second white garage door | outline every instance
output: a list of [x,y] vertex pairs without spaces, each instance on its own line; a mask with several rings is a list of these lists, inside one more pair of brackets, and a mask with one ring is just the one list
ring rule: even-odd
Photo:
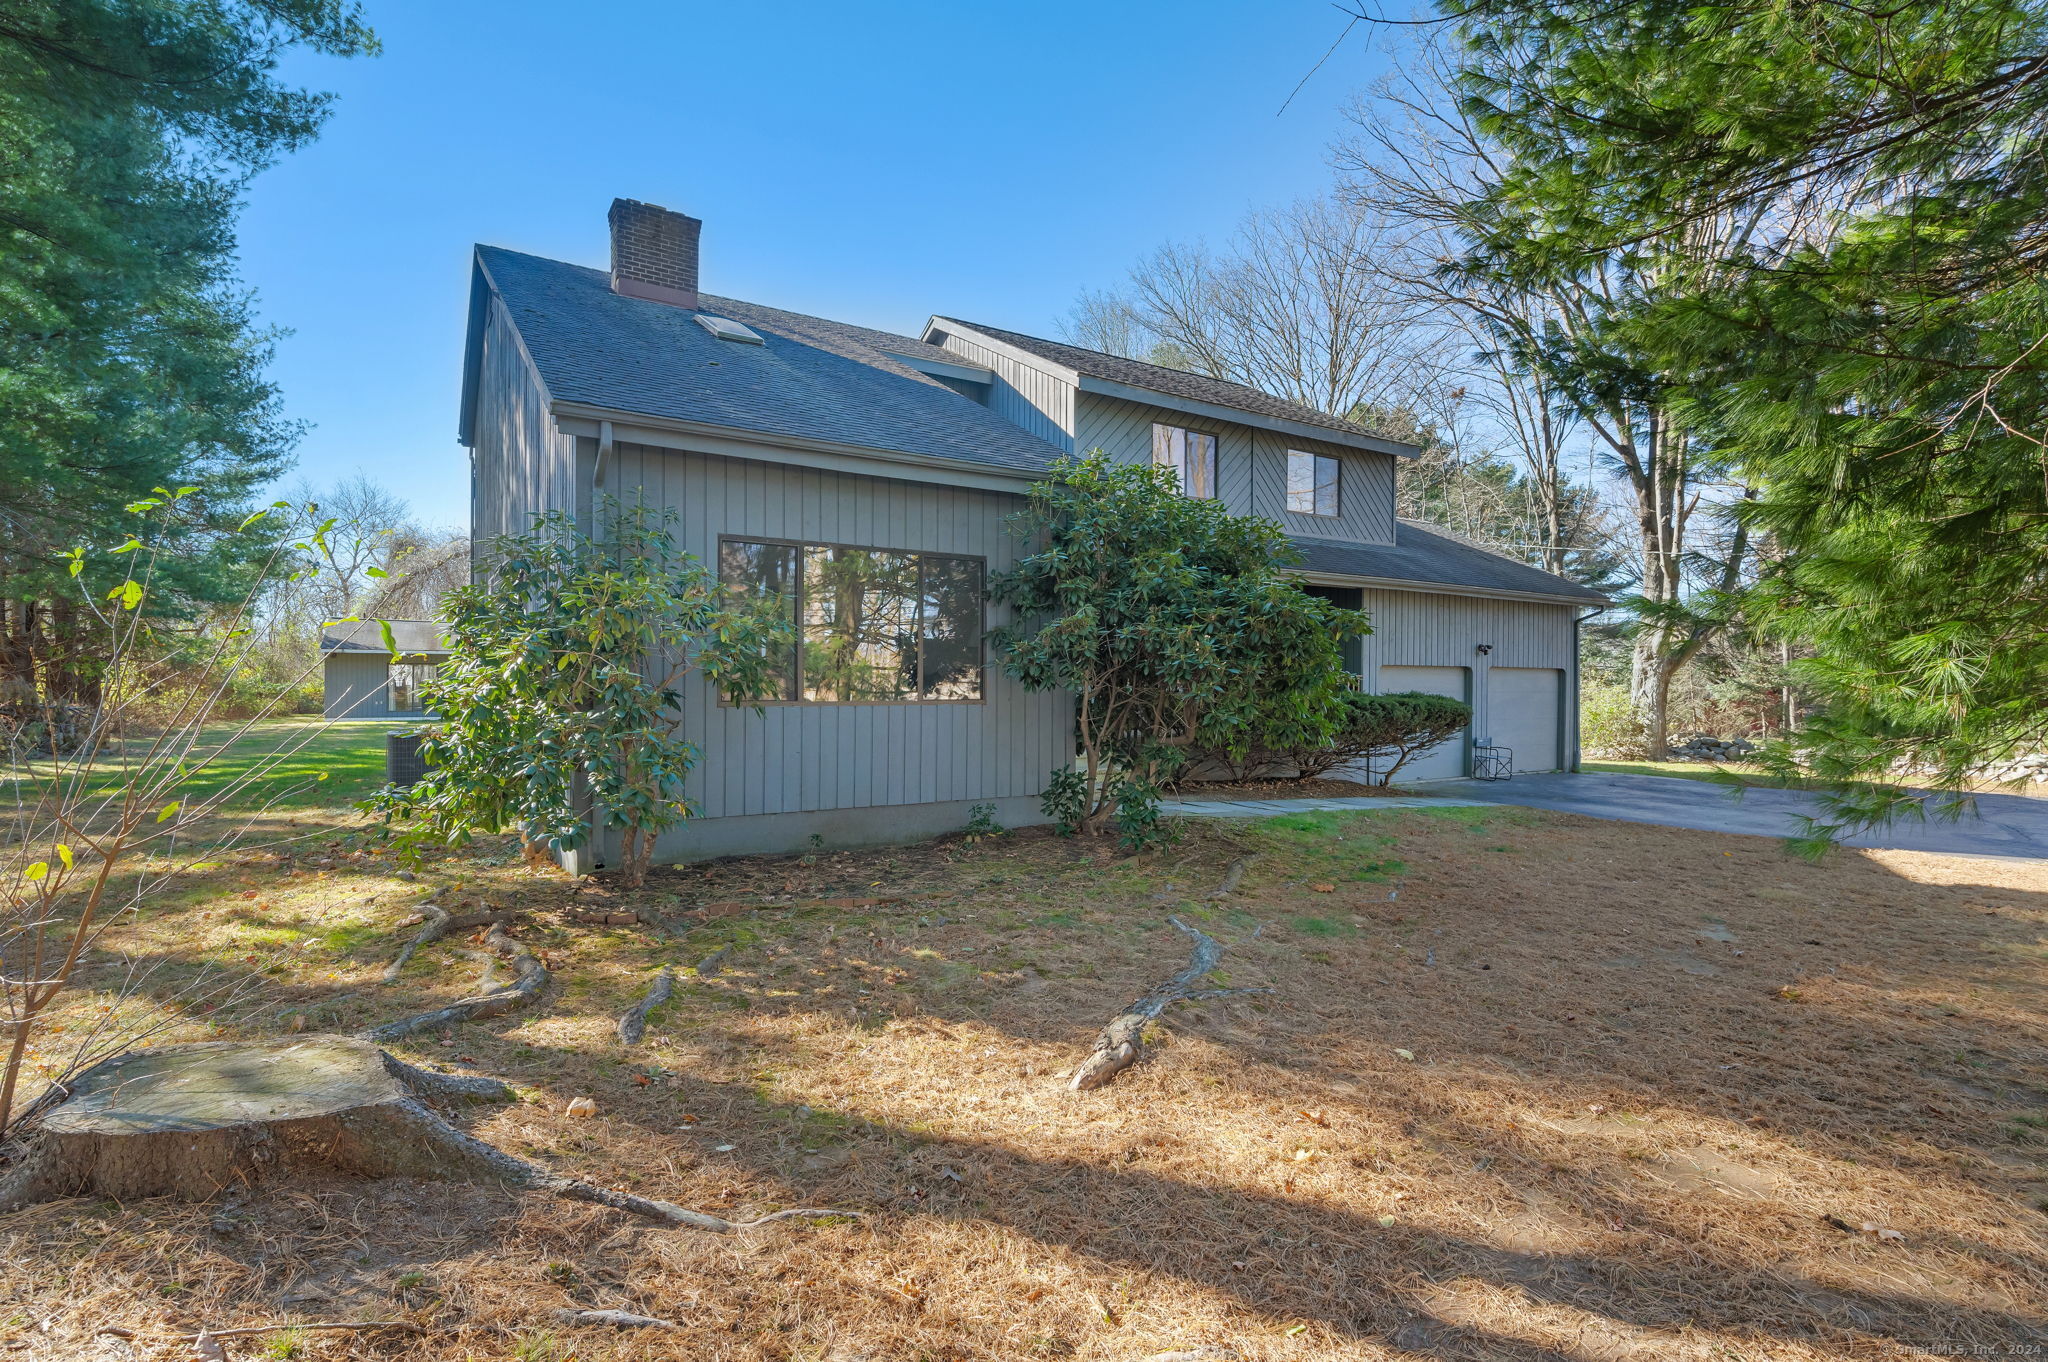
[[[1412,691],[1469,701],[1468,669],[1459,667],[1382,666],[1378,670],[1378,689],[1380,693]],[[1460,777],[1467,774],[1468,733],[1461,731],[1458,735],[1403,767],[1394,778],[1396,784],[1412,781]]]
[[1494,667],[1488,671],[1487,735],[1494,743],[1513,748],[1514,770],[1532,772],[1557,770],[1560,766],[1560,738],[1563,673],[1556,669]]

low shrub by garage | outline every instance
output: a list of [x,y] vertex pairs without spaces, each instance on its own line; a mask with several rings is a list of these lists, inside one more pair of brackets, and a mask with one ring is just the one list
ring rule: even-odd
[[1181,784],[1209,781],[1304,780],[1351,768],[1370,771],[1374,783],[1387,786],[1402,767],[1457,735],[1471,723],[1472,707],[1463,701],[1423,692],[1368,693],[1343,690],[1330,699],[1340,712],[1333,716],[1331,740],[1310,746],[1290,745],[1256,733],[1238,750],[1200,746],[1190,749]]

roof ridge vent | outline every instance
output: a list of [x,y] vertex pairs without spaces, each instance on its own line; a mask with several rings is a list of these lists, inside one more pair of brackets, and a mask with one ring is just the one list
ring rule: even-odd
[[752,329],[736,321],[702,312],[695,314],[695,321],[714,336],[722,340],[744,344],[765,345],[763,337]]

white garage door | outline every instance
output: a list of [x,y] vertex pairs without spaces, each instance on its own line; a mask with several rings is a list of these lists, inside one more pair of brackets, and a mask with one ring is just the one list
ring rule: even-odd
[[1514,668],[1495,667],[1487,672],[1488,698],[1487,721],[1493,742],[1513,748],[1515,771],[1550,771],[1560,768],[1560,715],[1563,692],[1563,672],[1556,669]]
[[[1378,689],[1380,693],[1415,691],[1463,700],[1469,700],[1468,669],[1459,667],[1381,666],[1378,670]],[[1458,735],[1402,767],[1394,778],[1396,784],[1412,781],[1460,777],[1467,774],[1467,754],[1469,735],[1462,730]]]

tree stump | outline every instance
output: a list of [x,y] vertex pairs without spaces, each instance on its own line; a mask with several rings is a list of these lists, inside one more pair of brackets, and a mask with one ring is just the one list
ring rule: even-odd
[[317,1167],[375,1177],[468,1177],[505,1174],[460,1146],[476,1144],[426,1105],[431,1101],[509,1100],[512,1092],[496,1080],[435,1074],[404,1064],[364,1040],[330,1036],[246,1042],[210,1042],[131,1052],[107,1060],[78,1075],[67,1096],[40,1115],[20,1157],[0,1178],[0,1212],[59,1195],[92,1194],[118,1199],[164,1196],[197,1201],[283,1168]]
[[245,1042],[207,1042],[131,1052],[104,1061],[78,1075],[64,1096],[22,1123],[30,1131],[0,1166],[0,1214],[59,1196],[91,1194],[120,1200],[159,1196],[201,1201],[231,1187],[299,1170],[341,1171],[367,1177],[492,1181],[621,1210],[675,1227],[727,1234],[794,1217],[860,1216],[854,1211],[793,1207],[741,1222],[569,1178],[506,1153],[456,1128],[429,1104],[511,1099],[512,1090],[494,1079],[438,1074],[403,1063],[360,1037],[317,1036]]

